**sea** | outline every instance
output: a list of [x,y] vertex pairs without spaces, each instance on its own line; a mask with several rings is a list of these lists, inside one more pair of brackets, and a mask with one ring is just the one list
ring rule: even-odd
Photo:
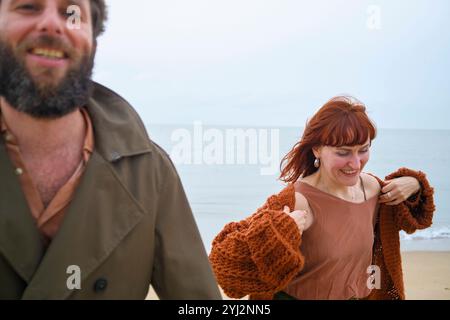
[[[280,191],[285,186],[279,179],[279,167],[281,158],[287,153],[302,136],[303,128],[285,127],[257,127],[215,126],[196,122],[191,124],[165,125],[146,123],[146,127],[152,140],[162,147],[170,156],[176,167],[188,198],[207,252],[209,253],[213,239],[227,223],[244,219],[250,215],[265,202],[267,197]],[[401,251],[450,251],[450,130],[427,130],[379,129],[377,137],[372,143],[370,159],[364,170],[382,178],[401,167],[405,167],[425,172],[435,192],[435,202],[436,208],[432,227],[409,234],[400,231]]]

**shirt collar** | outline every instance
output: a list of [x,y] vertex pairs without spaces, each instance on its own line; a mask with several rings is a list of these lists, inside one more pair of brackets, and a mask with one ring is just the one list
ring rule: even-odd
[[[90,155],[93,151],[94,147],[94,135],[92,123],[89,114],[84,107],[78,109],[81,113],[83,117],[85,123],[86,131],[83,148],[83,153],[88,152]],[[11,137],[7,142],[17,145],[17,140],[8,128],[8,127],[2,114],[2,109],[4,105],[4,98],[0,96],[0,131],[1,135],[8,135]]]
[[[87,136],[93,138],[89,141],[85,141],[85,149],[90,152],[93,152],[94,147],[107,160],[113,162],[118,160],[124,157],[137,155],[151,152],[155,149],[148,136],[144,125],[136,112],[126,100],[111,90],[97,83],[93,82],[93,90],[85,108],[80,110],[87,123]],[[7,126],[2,117],[0,107],[0,132],[7,132]]]

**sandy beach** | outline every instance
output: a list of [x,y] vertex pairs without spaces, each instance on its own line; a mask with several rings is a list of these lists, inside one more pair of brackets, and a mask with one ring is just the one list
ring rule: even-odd
[[406,294],[406,298],[409,300],[450,300],[450,252],[402,252],[404,278]]
[[[406,296],[407,300],[450,300],[450,252],[437,252],[426,251],[422,252],[402,252],[402,259]],[[157,296],[151,288],[147,299],[152,300],[158,300]],[[224,299],[229,299],[224,295]]]

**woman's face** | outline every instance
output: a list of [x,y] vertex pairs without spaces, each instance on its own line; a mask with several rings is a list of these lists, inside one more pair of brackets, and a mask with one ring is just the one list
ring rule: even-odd
[[321,163],[320,169],[322,174],[324,174],[335,183],[346,186],[352,186],[357,184],[360,174],[368,161],[370,156],[370,138],[364,145],[333,147],[331,146],[323,146],[315,150],[314,151],[315,156],[320,159]]

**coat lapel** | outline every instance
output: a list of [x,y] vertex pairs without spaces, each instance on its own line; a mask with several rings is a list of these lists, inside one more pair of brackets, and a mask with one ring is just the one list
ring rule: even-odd
[[44,251],[43,240],[35,224],[20,185],[19,180],[14,171],[14,168],[8,156],[4,143],[0,141],[0,176],[1,180],[0,187],[0,251],[16,272],[28,283],[31,279],[37,268],[42,258]]
[[23,299],[64,299],[70,296],[72,292],[67,287],[67,279],[71,275],[67,273],[67,268],[72,265],[80,266],[81,272],[81,284],[106,259],[122,240],[138,223],[143,215],[144,211],[134,199],[119,180],[110,163],[105,160],[101,155],[94,151],[88,163],[79,186],[66,214],[60,229],[50,245],[35,275],[23,295]]

